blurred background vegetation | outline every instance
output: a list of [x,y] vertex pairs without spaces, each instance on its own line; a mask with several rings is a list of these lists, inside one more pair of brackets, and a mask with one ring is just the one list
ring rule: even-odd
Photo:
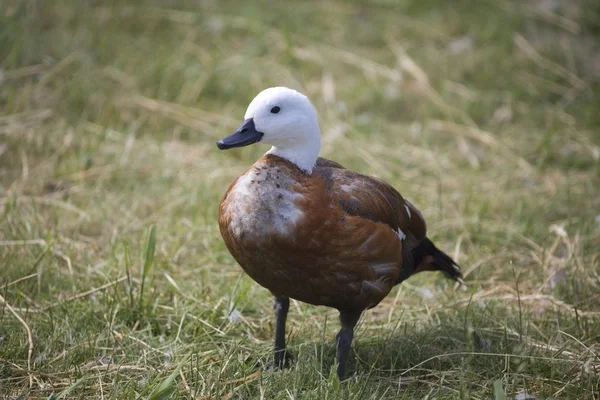
[[[594,0],[492,0],[262,1],[82,1],[2,0],[0,8],[0,394],[6,398],[240,398],[244,399],[423,398],[599,398],[600,266],[600,4]],[[220,153],[213,143],[237,127],[250,100],[264,87],[287,85],[309,95],[318,112],[323,136],[323,155],[358,171],[385,179],[425,212],[432,238],[462,264],[466,286],[454,287],[438,275],[418,276],[396,288],[385,301],[362,317],[350,363],[352,378],[340,385],[334,373],[334,337],[338,328],[336,311],[292,302],[287,337],[298,362],[285,372],[269,372],[273,326],[270,295],[242,273],[222,243],[216,221],[218,201],[230,183],[268,149],[261,145]]]

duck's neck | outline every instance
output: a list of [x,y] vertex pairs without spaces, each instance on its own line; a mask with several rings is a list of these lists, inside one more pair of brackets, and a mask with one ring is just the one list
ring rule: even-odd
[[276,155],[285,159],[293,163],[305,172],[311,173],[316,163],[321,145],[320,136],[316,136],[316,137],[308,141],[301,143],[296,143],[284,146],[273,146],[266,154]]

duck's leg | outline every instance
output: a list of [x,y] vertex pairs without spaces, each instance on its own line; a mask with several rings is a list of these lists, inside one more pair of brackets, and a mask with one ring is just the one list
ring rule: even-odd
[[354,334],[354,328],[360,317],[362,311],[340,311],[340,315],[341,329],[336,336],[337,340],[337,360],[338,364],[337,373],[340,380],[345,380],[347,377],[347,363]]
[[274,309],[276,320],[274,353],[274,367],[282,369],[288,367],[293,358],[290,354],[286,352],[286,333],[285,335],[287,315],[289,308],[289,297],[275,296]]

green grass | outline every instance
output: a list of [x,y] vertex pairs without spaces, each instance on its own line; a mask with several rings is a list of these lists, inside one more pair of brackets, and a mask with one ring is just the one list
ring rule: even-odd
[[[526,392],[541,399],[600,397],[600,92],[600,9],[595,1],[401,1],[257,2],[65,1],[4,0],[0,7],[0,395],[6,398],[188,398],[255,399],[418,398],[511,399]],[[292,302],[288,326],[289,344],[298,361],[286,372],[269,372],[274,325],[270,295],[241,272],[222,242],[216,222],[218,202],[231,181],[266,150],[263,145],[220,153],[213,142],[237,127],[251,98],[266,86],[287,85],[307,93],[318,110],[323,134],[323,155],[359,171],[386,179],[426,214],[431,237],[461,263],[467,284],[457,288],[437,275],[418,276],[398,287],[360,321],[350,362],[351,379],[340,384],[334,374],[334,337],[338,328],[337,311]]]

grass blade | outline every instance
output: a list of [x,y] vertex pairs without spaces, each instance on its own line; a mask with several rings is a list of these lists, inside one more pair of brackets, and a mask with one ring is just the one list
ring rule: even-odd
[[155,254],[156,238],[156,226],[152,225],[149,230],[146,243],[144,255],[144,259],[141,282],[141,287],[140,289],[138,306],[141,312],[143,304],[143,296],[146,278],[153,264]]
[[148,397],[148,400],[162,400],[170,398],[170,397],[176,389],[174,384],[175,379],[179,373],[182,365],[182,362],[175,370],[154,389]]
[[498,379],[494,381],[494,390],[493,388],[494,394],[494,399],[497,400],[506,400],[506,395],[503,389],[502,382],[500,379]]

